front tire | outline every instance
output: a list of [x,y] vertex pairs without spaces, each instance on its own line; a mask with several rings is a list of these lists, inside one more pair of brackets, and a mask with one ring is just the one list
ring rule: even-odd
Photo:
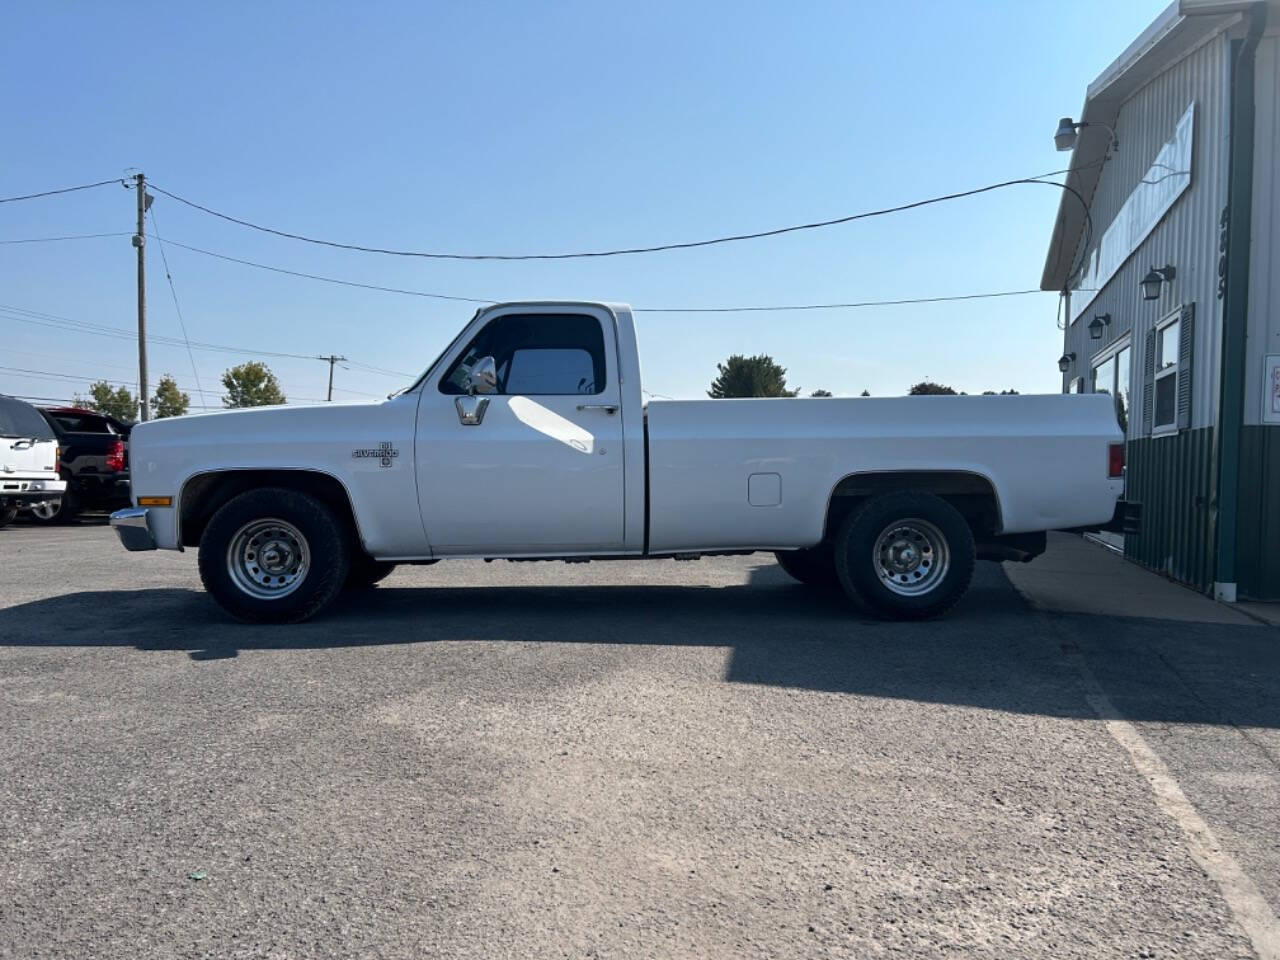
[[329,508],[308,494],[281,488],[263,488],[238,495],[218,510],[205,529],[199,548],[199,568],[203,584],[216,601],[232,616],[245,622],[301,622],[319,613],[336,598],[346,580],[351,562],[347,531]]
[[864,603],[880,615],[893,619],[916,620],[938,617],[955,605],[969,588],[976,561],[974,539],[967,521],[951,504],[936,495],[920,492],[900,492],[873,497],[854,511],[842,522],[835,541],[836,570],[842,586],[849,597]]
[[18,511],[17,507],[11,506],[7,507],[0,507],[0,528],[4,527],[11,523],[16,518]]

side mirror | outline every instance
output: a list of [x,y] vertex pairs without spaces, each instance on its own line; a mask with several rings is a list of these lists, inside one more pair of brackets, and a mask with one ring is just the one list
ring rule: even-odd
[[493,394],[497,392],[497,377],[496,364],[493,358],[488,356],[479,359],[469,373],[467,379],[467,391],[469,395],[484,394]]

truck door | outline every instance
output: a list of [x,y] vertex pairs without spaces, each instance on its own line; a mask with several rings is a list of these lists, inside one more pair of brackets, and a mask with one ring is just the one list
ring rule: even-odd
[[[428,538],[435,554],[604,552],[621,549],[623,542],[623,452],[616,337],[612,317],[602,310],[521,307],[486,318],[462,348],[449,355],[423,386],[420,402],[415,453],[420,504]],[[480,386],[493,392],[469,394],[472,373],[492,358],[492,382]]]

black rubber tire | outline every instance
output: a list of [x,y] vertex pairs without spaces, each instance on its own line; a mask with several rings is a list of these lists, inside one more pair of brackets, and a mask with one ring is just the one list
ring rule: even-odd
[[17,507],[10,506],[8,507],[0,507],[0,528],[9,525],[16,517],[18,512]]
[[43,518],[37,515],[34,511],[28,510],[27,512],[34,523],[44,525],[53,525],[69,523],[78,515],[80,507],[78,500],[68,488],[61,496],[59,508],[51,517]]
[[397,565],[392,562],[375,560],[359,549],[354,549],[352,553],[349,570],[345,583],[344,589],[355,590],[371,588],[384,579],[394,571]]
[[[835,539],[835,564],[842,588],[850,598],[862,603],[878,614],[890,619],[919,620],[938,617],[955,605],[969,588],[976,562],[974,538],[967,521],[950,503],[935,495],[922,492],[904,491],[872,497],[848,515],[841,524]],[[934,525],[946,540],[950,558],[948,571],[931,591],[915,596],[904,596],[893,592],[880,581],[873,555],[877,540],[890,524],[912,518],[923,519]]]
[[[306,620],[323,610],[338,596],[346,580],[350,564],[350,550],[347,530],[330,509],[318,500],[306,494],[282,488],[260,488],[236,496],[217,511],[206,526],[199,547],[199,571],[205,587],[223,609],[241,621],[266,623],[291,623]],[[235,582],[227,568],[227,553],[233,537],[248,522],[267,518],[280,519],[292,524],[306,540],[312,561],[301,585],[287,596],[274,599],[257,598],[243,591]]]
[[784,571],[800,583],[810,586],[829,589],[839,587],[840,583],[835,567],[834,555],[830,544],[824,544],[813,548],[787,551],[775,551],[775,558]]

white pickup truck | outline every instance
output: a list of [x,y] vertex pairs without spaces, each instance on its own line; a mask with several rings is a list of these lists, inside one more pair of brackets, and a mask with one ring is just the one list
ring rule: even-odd
[[1027,560],[1044,550],[1044,530],[1111,527],[1122,522],[1123,441],[1111,399],[1105,395],[709,400],[644,403],[633,313],[623,304],[530,301],[484,307],[413,384],[382,402],[243,410],[139,424],[132,432],[134,508],[116,512],[111,521],[128,550],[197,548],[205,588],[235,617],[250,621],[300,621],[324,609],[345,586],[370,586],[397,565],[461,557],[566,559],[675,558],[772,550],[785,570],[804,584],[836,587],[887,617],[920,618],[942,614],[967,590],[977,557]]

